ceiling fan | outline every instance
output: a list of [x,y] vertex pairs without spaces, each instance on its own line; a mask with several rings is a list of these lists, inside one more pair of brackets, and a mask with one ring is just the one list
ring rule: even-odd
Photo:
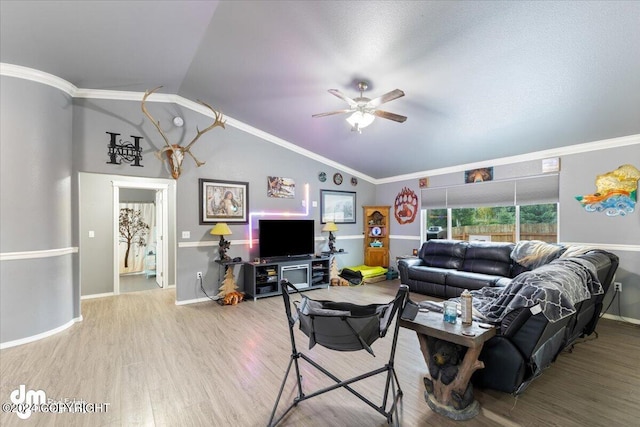
[[351,124],[352,130],[361,133],[361,129],[371,124],[376,116],[402,123],[406,121],[407,117],[378,109],[376,108],[382,104],[406,95],[402,90],[396,89],[376,98],[372,99],[363,96],[363,92],[368,88],[367,82],[358,82],[358,88],[360,91],[360,96],[354,99],[348,97],[340,91],[336,89],[329,89],[328,92],[345,101],[349,104],[349,108],[325,113],[316,114],[312,116],[314,118],[346,113],[353,113],[346,120]]

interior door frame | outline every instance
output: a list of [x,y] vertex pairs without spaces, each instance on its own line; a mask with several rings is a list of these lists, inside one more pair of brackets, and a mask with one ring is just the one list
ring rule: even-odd
[[114,261],[113,266],[113,282],[114,284],[113,295],[120,295],[119,248],[119,193],[120,188],[147,189],[160,191],[164,202],[162,208],[162,219],[161,224],[157,224],[160,228],[162,237],[160,242],[164,256],[162,260],[161,270],[162,274],[160,288],[167,288],[168,273],[168,228],[168,196],[169,184],[163,183],[153,183],[130,181],[113,181],[113,231],[113,257]]

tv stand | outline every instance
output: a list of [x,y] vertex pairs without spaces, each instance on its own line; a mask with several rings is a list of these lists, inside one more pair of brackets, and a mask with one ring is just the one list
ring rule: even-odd
[[265,263],[270,264],[277,263],[275,264],[297,261],[305,261],[314,259],[314,257],[310,255],[301,255],[297,256],[285,256],[265,258],[260,258],[260,263]]
[[246,296],[255,299],[277,295],[281,295],[280,281],[285,278],[298,287],[300,291],[323,288],[328,288],[330,283],[330,257],[322,257],[315,258],[309,257],[290,258],[280,261],[271,260],[267,262],[247,262],[244,274],[244,289]]

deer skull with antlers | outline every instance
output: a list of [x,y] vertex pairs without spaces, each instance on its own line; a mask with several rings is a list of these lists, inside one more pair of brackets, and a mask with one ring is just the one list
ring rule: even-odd
[[196,126],[197,134],[185,147],[178,144],[171,144],[161,127],[160,122],[155,120],[148,111],[145,104],[148,97],[163,86],[160,86],[146,91],[143,97],[141,107],[143,112],[154,125],[159,132],[165,143],[167,145],[157,152],[158,157],[162,160],[162,154],[165,154],[170,167],[172,178],[179,179],[182,169],[182,164],[186,153],[190,155],[196,163],[197,167],[203,166],[206,162],[200,162],[190,151],[191,148],[203,134],[216,127],[220,127],[225,128],[226,121],[222,120],[222,114],[214,109],[208,104],[200,100],[197,101],[212,111],[214,115],[214,123],[201,131]]

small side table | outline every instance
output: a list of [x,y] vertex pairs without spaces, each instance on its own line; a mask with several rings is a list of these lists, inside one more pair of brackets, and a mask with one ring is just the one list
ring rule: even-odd
[[[416,331],[420,344],[421,351],[429,369],[429,376],[424,378],[425,388],[425,399],[432,410],[455,420],[464,420],[471,419],[479,413],[479,403],[473,398],[472,387],[469,383],[472,374],[478,369],[484,368],[484,363],[478,359],[484,343],[496,334],[494,326],[487,329],[481,328],[475,320],[471,325],[462,325],[459,319],[456,324],[444,323],[442,313],[434,312],[419,312],[414,320],[400,319],[400,326]],[[442,365],[443,357],[436,349],[448,346],[448,351],[453,347],[459,350],[454,358],[458,364],[446,367]],[[437,372],[437,377],[433,378],[432,372]],[[445,341],[444,345],[437,341]],[[451,353],[446,356],[451,357]]]

